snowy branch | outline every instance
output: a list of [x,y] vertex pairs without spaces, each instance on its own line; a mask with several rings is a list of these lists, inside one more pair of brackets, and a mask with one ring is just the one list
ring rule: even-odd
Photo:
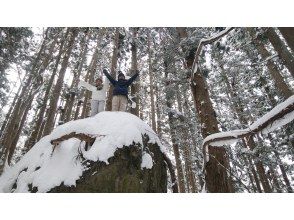
[[216,41],[226,35],[235,28],[229,27],[231,28],[226,28],[226,29],[211,37],[206,39],[201,39],[198,46],[196,51],[195,56],[192,67],[192,76],[196,73],[198,68],[198,64],[199,56],[202,50],[203,46],[210,44]]
[[278,105],[273,109],[262,117],[252,124],[246,129],[240,130],[236,130],[225,132],[216,133],[208,136],[204,139],[203,144],[203,149],[205,153],[205,158],[207,162],[209,160],[208,153],[208,146],[222,146],[226,144],[231,144],[237,141],[238,139],[248,137],[255,134],[260,132],[264,133],[268,133],[274,130],[279,127],[284,125],[290,122],[294,119],[294,95]]

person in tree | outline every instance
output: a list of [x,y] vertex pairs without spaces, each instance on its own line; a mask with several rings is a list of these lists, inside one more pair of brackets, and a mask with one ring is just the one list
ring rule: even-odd
[[136,71],[136,72],[131,78],[127,79],[125,79],[125,75],[120,71],[118,71],[118,80],[113,79],[108,72],[107,69],[103,69],[103,72],[108,79],[109,79],[110,83],[114,86],[112,104],[112,111],[126,111],[127,106],[128,94],[128,88],[139,75],[139,71]]
[[88,90],[92,92],[91,103],[91,116],[93,116],[99,113],[100,112],[104,111],[105,106],[106,94],[107,89],[109,85],[109,83],[107,79],[104,85],[102,77],[98,77],[95,81],[95,86],[88,83],[82,80],[81,79],[77,87],[83,87]]

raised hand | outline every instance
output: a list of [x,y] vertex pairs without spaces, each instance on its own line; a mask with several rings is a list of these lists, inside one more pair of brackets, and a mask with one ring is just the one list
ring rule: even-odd
[[107,68],[103,68],[103,72],[104,74],[108,74],[108,72]]

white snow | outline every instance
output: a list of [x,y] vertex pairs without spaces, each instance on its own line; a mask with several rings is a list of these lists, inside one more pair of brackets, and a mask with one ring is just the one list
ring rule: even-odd
[[[34,146],[21,160],[12,167],[8,167],[4,172],[0,178],[0,192],[10,192],[15,182],[17,182],[17,187],[13,192],[28,192],[28,184],[32,183],[33,187],[38,187],[38,192],[46,192],[52,188],[63,183],[68,186],[74,185],[85,169],[78,157],[79,147],[84,158],[93,161],[103,161],[108,164],[108,159],[114,155],[115,151],[119,148],[133,144],[133,142],[143,144],[142,135],[147,134],[150,138],[149,142],[158,144],[162,152],[166,151],[154,131],[145,123],[137,117],[131,114],[123,112],[105,112],[100,113],[93,117],[69,122],[59,126],[49,135],[44,137],[38,142]],[[87,134],[96,138],[96,140],[89,150],[85,152],[84,148],[80,148],[81,141],[74,138],[64,141],[58,146],[57,146],[52,155],[52,146],[50,141],[73,132]],[[141,167],[149,169],[152,168],[153,163],[151,155],[143,151],[143,155]]]
[[145,152],[144,151],[142,158],[141,168],[143,169],[144,168],[151,169],[153,165],[153,161],[151,155]]

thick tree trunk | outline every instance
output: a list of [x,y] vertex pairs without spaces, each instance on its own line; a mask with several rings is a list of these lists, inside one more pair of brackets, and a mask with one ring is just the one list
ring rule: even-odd
[[[283,41],[280,38],[273,28],[268,28],[266,31],[266,35],[274,48],[277,52],[280,58],[282,59],[283,63],[289,71],[291,74],[293,78],[294,76],[294,57],[287,48]],[[294,36],[291,37],[294,38]]]
[[[228,175],[229,163],[226,153],[225,149],[222,147],[216,147],[208,146],[209,160],[205,166],[205,175],[206,185],[208,192],[234,192],[233,185],[232,187],[231,179]],[[209,97],[208,88],[205,80],[198,68],[196,73],[193,73],[193,77],[191,80],[191,89],[196,110],[199,116],[200,122],[202,125],[202,134],[203,138],[211,134],[219,132],[218,125],[213,107],[211,101]],[[193,64],[194,59],[193,55],[186,58],[187,67],[191,69]],[[178,31],[181,38],[186,38],[187,36],[186,30],[178,27]],[[192,50],[189,54],[193,53]]]
[[[285,83],[283,78],[280,73],[277,67],[272,60],[268,60],[266,65],[272,78],[274,81],[276,87],[279,91],[282,96],[286,98],[289,98],[293,93],[289,88],[287,84]],[[263,44],[256,39],[256,33],[253,28],[247,28],[248,32],[252,38],[253,42],[261,56],[264,60],[271,56],[271,55],[267,50]]]
[[44,135],[48,135],[52,130],[54,126],[54,117],[56,113],[57,109],[57,105],[60,95],[61,90],[63,85],[63,82],[65,74],[68,64],[71,53],[74,45],[75,39],[78,33],[77,29],[75,28],[70,28],[70,30],[71,34],[66,47],[67,49],[63,58],[63,59],[56,84],[53,90],[52,95],[50,99],[49,110],[47,121],[44,128]]
[[281,33],[285,39],[289,47],[291,48],[293,54],[294,52],[294,27],[282,27],[278,28]]

